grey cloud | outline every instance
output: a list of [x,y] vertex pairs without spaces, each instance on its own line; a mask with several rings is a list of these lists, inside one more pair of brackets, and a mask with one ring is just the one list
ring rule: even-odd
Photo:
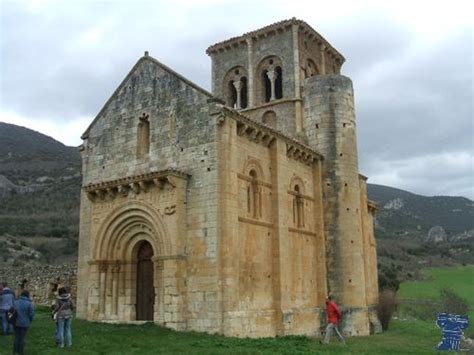
[[466,33],[462,33],[448,39],[444,44],[427,54],[410,57],[411,62],[405,63],[403,68],[395,65],[393,69],[389,67],[380,72],[373,83],[360,85],[357,91],[362,93],[358,99],[359,144],[361,153],[367,159],[395,159],[461,150],[473,152],[472,74],[469,61],[472,55],[472,49]]
[[474,155],[461,151],[445,154],[436,154],[406,159],[398,159],[388,160],[372,159],[367,162],[367,167],[373,172],[372,177],[369,182],[383,183],[399,187],[416,193],[428,195],[451,195],[468,197],[472,199],[474,196],[474,187],[472,177],[474,172],[473,167]]
[[[29,8],[24,3],[0,2],[0,55],[1,61],[0,106],[26,116],[72,120],[79,116],[88,116],[92,119],[146,49],[154,57],[204,88],[210,90],[210,60],[204,52],[208,45],[291,16],[283,6],[269,7],[270,2],[232,1],[224,4],[211,2],[190,10],[165,2],[93,2],[53,2],[45,12]],[[433,46],[417,42],[418,38],[410,29],[388,15],[364,10],[345,21],[334,23],[317,20],[313,13],[299,15],[332,43],[347,59],[342,71],[354,80],[358,128],[360,167],[362,173],[373,177],[379,183],[397,183],[399,187],[429,194],[461,192],[473,197],[472,188],[473,117],[472,106],[472,34],[470,29],[461,29]],[[471,166],[468,159],[460,162],[461,167],[448,165],[450,156],[467,156],[471,156]],[[103,33],[97,44],[93,42],[93,29]],[[435,169],[420,163],[425,157]],[[448,175],[439,174],[440,169],[445,169]],[[239,11],[230,11],[238,6]]]

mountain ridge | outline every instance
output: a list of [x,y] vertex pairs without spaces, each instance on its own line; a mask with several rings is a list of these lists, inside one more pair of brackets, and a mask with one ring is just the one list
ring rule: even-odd
[[[0,237],[4,236],[7,243],[0,238],[0,261],[9,264],[27,261],[31,251],[19,252],[27,247],[39,251],[42,262],[52,262],[60,255],[74,259],[77,249],[81,179],[81,161],[78,147],[69,147],[36,131],[23,127],[0,122]],[[368,198],[380,205],[375,220],[375,232],[378,248],[380,269],[397,267],[414,268],[422,261],[426,265],[436,265],[440,260],[452,262],[474,262],[474,201],[464,197],[442,196],[425,196],[397,188],[376,184],[368,184]]]

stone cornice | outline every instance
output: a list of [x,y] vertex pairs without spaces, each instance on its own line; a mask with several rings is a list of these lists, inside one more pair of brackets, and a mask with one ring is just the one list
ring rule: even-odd
[[369,212],[372,211],[374,212],[372,213],[376,213],[376,212],[379,208],[378,209],[378,204],[373,201],[369,200],[367,202]]
[[131,191],[137,194],[141,192],[147,192],[150,187],[156,186],[162,190],[166,186],[176,187],[176,182],[173,178],[186,179],[190,176],[183,171],[171,168],[164,170],[126,177],[124,178],[85,185],[83,188],[90,200],[95,201],[97,197],[102,200],[107,196],[112,198],[119,194],[126,196]]
[[300,98],[284,98],[280,99],[276,99],[271,101],[267,103],[260,104],[249,108],[244,109],[240,109],[239,112],[245,113],[258,110],[258,109],[262,109],[268,107],[273,107],[276,105],[288,103],[293,103],[298,101],[300,102],[304,101]]
[[340,60],[341,64],[345,61],[345,59],[342,54],[337,51],[328,41],[304,21],[296,19],[294,17],[288,20],[284,20],[244,34],[240,36],[231,38],[227,40],[211,45],[205,52],[209,55],[234,48],[240,45],[245,45],[248,38],[258,39],[260,37],[264,37],[272,33],[285,30],[289,28],[293,25],[297,25],[299,27],[299,31],[305,33],[311,38],[313,38],[325,46],[327,50]]
[[245,135],[250,141],[263,144],[268,147],[269,147],[276,138],[283,140],[286,144],[286,152],[288,157],[302,162],[309,165],[318,160],[323,160],[323,156],[309,147],[289,137],[267,125],[253,120],[249,117],[242,114],[226,106],[221,106],[221,110],[217,122],[222,122],[226,117],[230,117],[237,121],[237,129],[238,135],[243,136]]

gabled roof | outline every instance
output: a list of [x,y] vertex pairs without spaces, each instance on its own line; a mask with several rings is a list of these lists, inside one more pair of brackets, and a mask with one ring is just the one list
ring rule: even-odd
[[256,39],[276,31],[286,29],[294,25],[298,25],[300,30],[309,33],[310,36],[314,37],[326,46],[335,55],[340,58],[342,64],[345,60],[342,54],[337,51],[328,41],[303,20],[299,20],[294,17],[290,19],[277,22],[253,31],[245,33],[242,35],[237,37],[233,37],[227,40],[212,45],[205,51],[209,55],[220,50],[230,49],[240,44],[244,44],[247,38],[252,38]]
[[149,61],[155,65],[161,68],[167,72],[175,76],[188,85],[199,91],[210,98],[213,98],[213,95],[206,90],[189,80],[169,67],[165,65],[156,59],[148,55],[148,51],[143,55],[132,68],[127,75],[122,81],[117,88],[106,102],[94,119],[83,134],[82,133],[81,139],[86,139],[90,130],[94,125],[103,112],[109,104],[118,94],[122,88],[135,71],[139,66],[139,65],[145,61]]

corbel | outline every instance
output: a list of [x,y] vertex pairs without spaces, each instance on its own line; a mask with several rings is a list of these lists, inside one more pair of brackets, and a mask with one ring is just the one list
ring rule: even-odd
[[87,198],[91,201],[94,202],[95,200],[96,195],[95,192],[91,191],[87,191],[86,194]]
[[100,189],[98,189],[94,191],[95,195],[98,196],[102,201],[105,197],[105,195],[104,190]]
[[246,124],[241,124],[238,128],[237,134],[240,136],[244,135],[248,127]]
[[140,192],[140,187],[138,183],[134,182],[133,182],[129,184],[130,188],[132,189],[135,194],[139,194]]
[[123,196],[127,196],[128,192],[128,187],[124,185],[118,185],[117,189],[118,193],[122,195]]
[[155,178],[154,177],[153,182],[160,190],[164,189],[165,184],[166,180],[165,178],[161,177],[157,178]]
[[107,188],[106,190],[106,194],[109,198],[113,199],[115,197],[116,193],[115,188]]
[[141,191],[146,192],[148,191],[148,185],[146,181],[141,181],[137,183],[139,184],[139,186],[141,190]]

